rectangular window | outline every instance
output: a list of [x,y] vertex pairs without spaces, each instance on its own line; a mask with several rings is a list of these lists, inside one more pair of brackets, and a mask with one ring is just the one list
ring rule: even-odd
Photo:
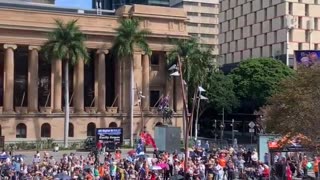
[[154,52],[153,54],[152,52],[151,59],[151,65],[159,65],[160,58],[160,54],[156,52]]
[[314,18],[314,26],[315,30],[319,30],[319,26],[318,21],[319,23],[319,18]]
[[289,41],[292,42],[293,40],[293,30],[291,28],[289,31]]
[[267,42],[268,38],[267,34],[264,34],[264,44],[267,45]]
[[318,50],[319,50],[319,44],[315,44],[315,49]]
[[216,4],[206,3],[201,3],[201,6],[204,7],[210,7],[215,8],[216,6]]
[[290,15],[294,14],[293,13],[293,3],[291,2],[289,2],[289,9],[288,10]]
[[277,35],[277,31],[275,31],[274,34],[274,40],[276,43],[278,38]]
[[158,90],[151,90],[150,93],[150,107],[156,107],[158,102],[160,98],[160,91]]
[[201,24],[201,27],[209,27],[216,28],[218,26],[215,24]]
[[187,16],[198,16],[198,13],[196,12],[187,12]]
[[301,29],[302,29],[302,17],[298,17],[298,28]]
[[184,1],[184,5],[194,6],[198,6],[198,2],[194,2]]
[[199,25],[196,23],[192,23],[190,22],[186,24],[189,26],[196,27]]
[[310,34],[308,30],[305,30],[305,41],[308,42],[310,41]]
[[315,0],[314,4],[320,4],[319,2],[320,2],[319,0]]
[[309,4],[305,4],[305,16],[309,16]]
[[298,43],[298,50],[303,50],[303,44],[302,43]]
[[204,17],[212,17],[217,18],[217,14],[205,13],[201,13],[201,16]]

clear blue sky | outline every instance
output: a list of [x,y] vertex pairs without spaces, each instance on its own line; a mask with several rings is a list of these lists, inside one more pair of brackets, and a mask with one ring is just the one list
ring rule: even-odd
[[56,0],[55,2],[56,6],[63,7],[73,8],[90,9],[92,8],[92,0]]

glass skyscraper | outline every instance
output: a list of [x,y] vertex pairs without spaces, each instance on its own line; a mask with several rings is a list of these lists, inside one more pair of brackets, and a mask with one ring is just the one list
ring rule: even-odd
[[102,6],[102,10],[103,9],[111,10],[116,9],[123,5],[130,4],[143,4],[147,5],[164,6],[169,6],[169,0],[96,0],[92,0],[92,7],[95,8],[96,8],[96,2],[99,1],[99,2],[101,1]]

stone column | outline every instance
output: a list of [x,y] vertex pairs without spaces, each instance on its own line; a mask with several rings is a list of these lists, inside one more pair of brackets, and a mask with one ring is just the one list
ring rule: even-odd
[[6,112],[10,113],[14,112],[14,97],[13,99],[14,93],[14,51],[17,47],[17,45],[13,45],[5,44],[4,47],[5,51],[4,58],[4,91],[3,108],[4,112]]
[[[135,90],[133,96],[134,94],[134,106],[139,107],[137,103],[138,103],[138,92],[141,91],[142,91],[142,58],[142,52],[134,52],[134,57],[133,61],[134,65],[134,82],[133,87]],[[130,79],[129,80],[130,82]]]
[[96,59],[98,67],[97,69],[98,73],[97,78],[96,76],[98,83],[98,97],[96,97],[97,103],[97,108],[98,112],[102,113],[105,112],[106,108],[106,73],[105,55],[110,51],[106,50],[98,50],[97,53],[97,59]]
[[84,63],[83,59],[79,59],[77,64],[75,65],[74,72],[75,77],[74,80],[74,96],[73,100],[74,104],[73,104],[75,112],[78,113],[83,113],[84,111]]
[[52,64],[53,66],[54,76],[53,83],[53,92],[54,94],[52,95],[53,103],[53,112],[56,113],[61,113],[62,111],[62,60],[58,59],[57,60],[53,60]]
[[142,93],[145,97],[142,101],[142,107],[143,111],[149,111],[150,105],[150,87],[149,89],[150,82],[149,78],[150,74],[150,62],[149,55],[143,55],[142,62]]
[[116,60],[115,71],[115,96],[117,96],[117,101],[116,101],[118,108],[119,112],[122,112],[122,84],[123,80],[122,75],[122,60],[123,59],[119,58]]
[[29,49],[28,66],[28,112],[33,113],[38,112],[38,63],[39,65],[38,51],[40,50],[40,46],[29,46],[28,49]]

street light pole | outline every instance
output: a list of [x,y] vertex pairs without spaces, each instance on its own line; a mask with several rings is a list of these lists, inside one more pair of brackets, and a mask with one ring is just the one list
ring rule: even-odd
[[183,72],[181,67],[182,65],[181,60],[179,55],[178,58],[178,66],[180,74],[181,88],[183,99],[184,110],[185,122],[186,127],[185,128],[184,136],[185,142],[184,146],[185,150],[184,164],[185,178],[186,176],[186,172],[188,161],[188,142],[189,144],[188,137],[188,132],[190,124],[189,119],[189,113],[188,111],[185,93],[184,82],[182,75],[182,71]]
[[217,141],[217,135],[216,131],[217,125],[217,120],[215,118],[214,122],[215,120],[215,126],[214,124],[215,130],[214,132],[216,133],[214,133],[215,139],[215,144]]
[[223,110],[222,115],[222,121],[220,126],[221,128],[220,144],[221,147],[221,145],[223,140],[224,130],[224,107],[223,109],[222,112]]
[[232,125],[231,123],[232,129],[232,143],[234,140],[234,119],[232,119]]

